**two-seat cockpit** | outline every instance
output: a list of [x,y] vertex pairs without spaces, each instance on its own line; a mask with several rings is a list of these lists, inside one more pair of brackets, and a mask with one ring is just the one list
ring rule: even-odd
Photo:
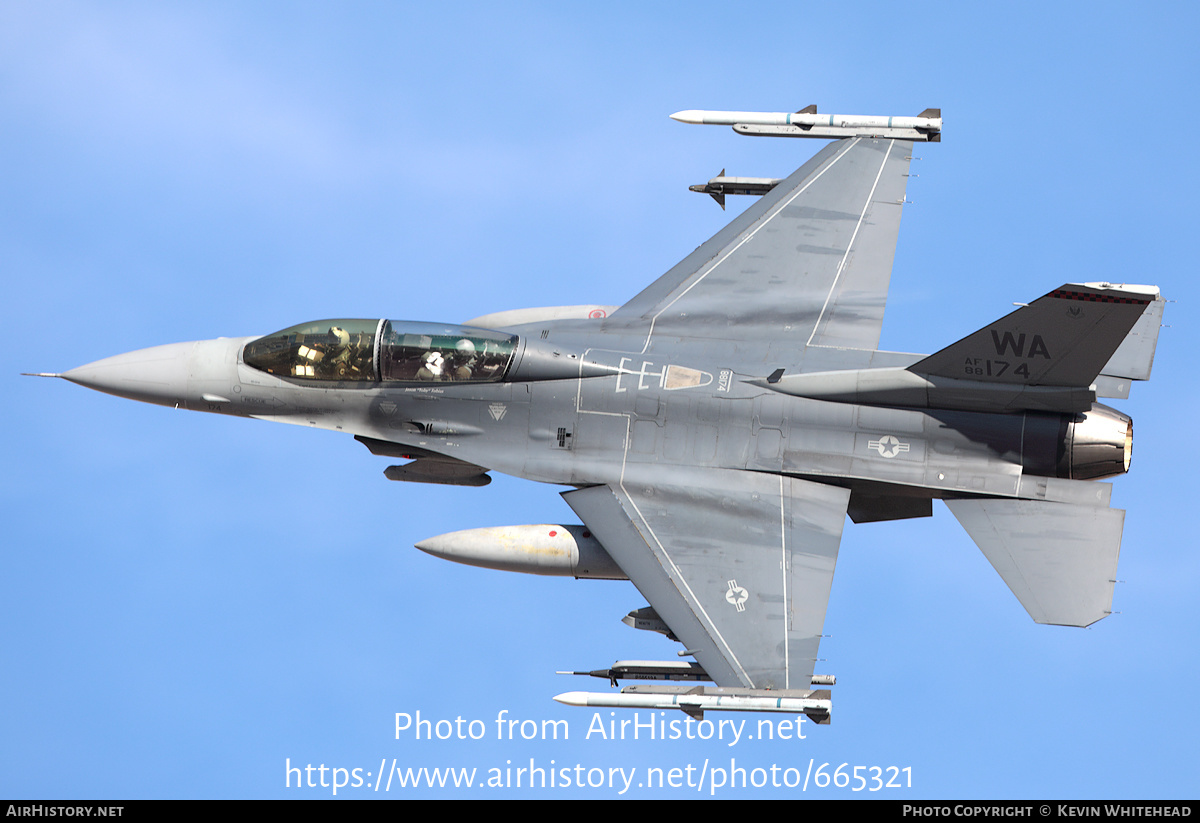
[[243,362],[248,366],[283,378],[343,382],[494,382],[502,380],[511,363],[518,341],[517,336],[478,328],[403,321],[352,319],[333,319],[300,324],[251,341],[243,349]]

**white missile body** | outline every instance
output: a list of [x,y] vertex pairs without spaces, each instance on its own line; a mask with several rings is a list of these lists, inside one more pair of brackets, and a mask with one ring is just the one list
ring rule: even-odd
[[672,113],[671,118],[684,123],[711,125],[779,125],[824,126],[853,129],[923,128],[940,132],[943,120],[939,117],[845,115],[833,114],[777,113],[691,110]]
[[618,693],[589,692],[577,691],[560,694],[553,699],[565,705],[596,708],[600,707],[642,709],[679,709],[692,716],[701,717],[704,711],[740,711],[802,713],[811,716],[816,722],[828,723],[832,704],[827,692],[811,692],[812,697],[782,694],[770,697],[768,692],[757,690],[757,694],[719,694],[707,689],[705,693],[653,691],[637,692],[628,689]]
[[592,534],[582,525],[539,524],[472,529],[439,535],[417,543],[416,548],[440,558],[464,564],[500,570],[554,576],[570,576],[578,578],[623,580],[628,579]]
[[942,128],[940,109],[928,109],[919,116],[888,116],[817,114],[814,106],[800,112],[759,112],[688,110],[675,113],[669,116],[678,121],[692,124],[732,126],[740,134],[764,136],[813,137],[828,139],[855,136],[875,136],[939,142]]

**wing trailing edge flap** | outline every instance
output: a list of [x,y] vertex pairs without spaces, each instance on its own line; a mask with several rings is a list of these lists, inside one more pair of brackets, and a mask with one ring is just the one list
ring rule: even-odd
[[850,493],[844,489],[798,479],[745,471],[689,468],[685,479],[676,475],[568,491],[562,495],[675,634],[719,686],[764,689],[806,689],[810,687]]
[[1084,388],[1091,386],[1102,373],[1147,380],[1163,306],[1156,287],[1093,283],[1089,284],[1067,284],[909,367],[908,371],[924,376],[976,380],[990,384]]
[[1036,623],[1086,627],[1110,614],[1125,511],[1098,506],[1044,501],[987,498],[944,501]]

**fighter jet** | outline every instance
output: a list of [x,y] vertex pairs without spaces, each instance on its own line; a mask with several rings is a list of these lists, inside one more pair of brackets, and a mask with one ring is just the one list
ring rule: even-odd
[[557,699],[579,705],[802,712],[821,723],[830,718],[829,676],[813,674],[846,515],[856,523],[931,516],[934,498],[944,501],[1036,622],[1085,627],[1109,614],[1125,512],[1110,507],[1111,484],[1096,481],[1129,471],[1133,421],[1097,399],[1127,397],[1131,380],[1149,379],[1164,302],[1156,287],[1096,282],[1057,284],[1042,296],[930,356],[878,349],[914,141],[940,140],[940,110],[928,110],[917,118],[843,118],[795,126],[792,115],[686,112],[685,122],[732,124],[738,133],[830,137],[833,141],[681,262],[619,307],[592,305],[501,312],[456,325],[383,319],[330,319],[301,323],[270,334],[158,346],[104,359],[53,376],[110,394],[166,406],[318,427],[351,434],[375,454],[409,460],[384,472],[391,480],[484,487],[493,471],[569,488],[561,495],[583,522],[478,529],[430,538],[417,547],[450,560],[512,571],[632,581],[650,606],[633,610],[625,622],[678,641],[684,660],[622,662],[589,673],[640,681],[620,692],[572,692]]

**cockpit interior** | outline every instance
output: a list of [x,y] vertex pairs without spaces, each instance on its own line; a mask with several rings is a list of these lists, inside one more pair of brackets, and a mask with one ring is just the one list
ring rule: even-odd
[[518,342],[517,336],[484,329],[416,322],[360,319],[331,319],[296,325],[250,342],[243,348],[243,362],[248,366],[283,378],[318,381],[431,383],[436,382],[494,382],[502,380],[510,365]]

